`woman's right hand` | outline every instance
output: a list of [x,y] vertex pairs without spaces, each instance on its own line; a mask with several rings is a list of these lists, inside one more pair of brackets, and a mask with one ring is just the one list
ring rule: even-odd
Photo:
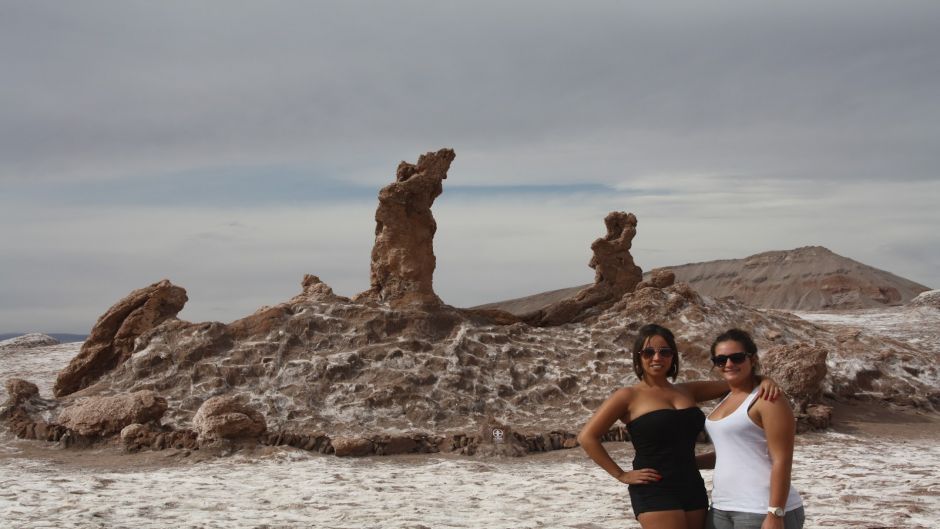
[[628,484],[649,484],[658,482],[661,478],[660,474],[655,469],[649,468],[643,468],[645,469],[640,469],[622,472],[617,478],[620,482]]

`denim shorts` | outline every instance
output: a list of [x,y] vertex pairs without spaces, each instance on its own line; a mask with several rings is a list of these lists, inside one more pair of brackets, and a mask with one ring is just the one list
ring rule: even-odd
[[[706,529],[760,529],[760,528],[767,514],[752,513],[732,511],[727,511],[711,508],[707,514],[706,521]],[[784,520],[784,525],[785,529],[802,529],[805,519],[805,512],[802,506],[798,508],[785,513]]]

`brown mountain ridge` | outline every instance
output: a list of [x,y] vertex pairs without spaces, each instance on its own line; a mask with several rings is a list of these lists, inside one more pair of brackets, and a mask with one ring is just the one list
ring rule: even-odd
[[[699,293],[711,297],[732,297],[745,304],[753,307],[803,311],[872,308],[905,304],[922,292],[930,290],[928,287],[837,254],[822,246],[807,246],[789,250],[763,252],[740,259],[717,260],[666,267],[674,273],[677,281],[686,282]],[[584,287],[578,286],[483,305],[476,308],[499,309],[515,314],[524,314],[569,297]],[[654,270],[643,275],[647,280]]]

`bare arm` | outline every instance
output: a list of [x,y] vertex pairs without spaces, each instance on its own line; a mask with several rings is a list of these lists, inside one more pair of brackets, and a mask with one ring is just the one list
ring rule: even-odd
[[[719,381],[696,381],[683,383],[677,385],[684,387],[689,391],[696,402],[702,402],[712,400],[723,396],[729,391],[729,387],[726,381],[721,380]],[[772,401],[777,399],[782,392],[776,382],[772,379],[768,377],[761,377],[758,397],[763,399]]]
[[683,387],[688,390],[695,402],[702,402],[712,400],[723,396],[729,391],[729,387],[726,381],[722,380],[704,380],[700,381],[685,382],[677,385]]
[[[768,506],[785,507],[790,487],[795,435],[795,423],[793,413],[786,398],[777,401],[762,403],[760,407],[756,408],[767,437],[768,449],[771,460],[770,492]],[[768,514],[763,527],[783,527],[781,519]]]
[[628,388],[624,388],[617,391],[602,404],[582,429],[577,438],[579,443],[588,456],[612,476],[622,482],[635,484],[652,483],[660,478],[654,469],[645,469],[625,471],[613,460],[601,443],[600,439],[619,418],[627,414],[632,396],[632,391]]

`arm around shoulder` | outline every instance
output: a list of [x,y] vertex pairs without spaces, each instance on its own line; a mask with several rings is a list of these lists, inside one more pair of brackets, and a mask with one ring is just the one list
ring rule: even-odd
[[685,389],[692,397],[695,402],[703,402],[715,399],[724,396],[729,390],[727,382],[720,380],[703,380],[701,381],[694,381],[677,384],[677,386]]

